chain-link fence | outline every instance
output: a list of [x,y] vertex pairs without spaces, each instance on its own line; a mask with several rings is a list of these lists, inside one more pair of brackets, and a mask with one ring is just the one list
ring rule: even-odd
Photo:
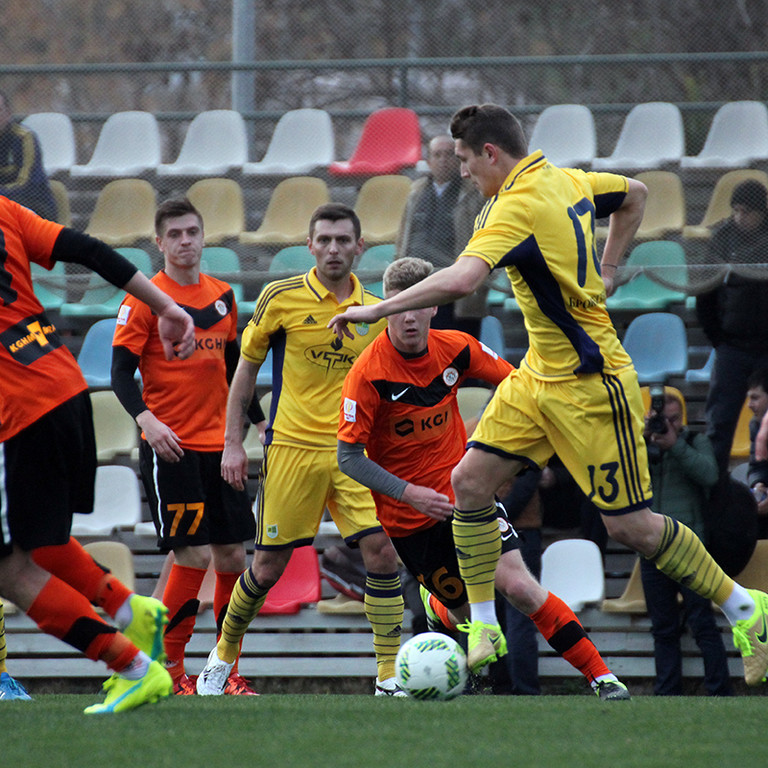
[[[258,235],[272,214],[281,227],[299,201],[318,199],[297,185],[275,199],[281,181],[311,177],[315,193],[359,207],[368,243],[440,261],[435,245],[454,253],[465,235],[464,222],[449,221],[428,184],[415,181],[431,170],[428,140],[445,133],[450,116],[462,104],[492,100],[507,106],[520,117],[529,136],[535,137],[547,108],[576,105],[552,134],[539,136],[541,146],[553,160],[595,168],[616,153],[633,107],[659,102],[673,106],[679,116],[680,150],[677,157],[629,157],[611,169],[646,176],[660,221],[647,223],[640,240],[678,242],[685,254],[685,266],[661,264],[661,257],[625,267],[622,280],[643,272],[654,284],[691,294],[716,286],[731,271],[750,278],[763,276],[762,227],[719,255],[712,249],[711,226],[731,214],[730,198],[744,168],[764,184],[768,153],[768,5],[761,0],[608,3],[552,1],[537,7],[521,2],[430,0],[418,3],[320,1],[300,7],[286,0],[221,3],[204,0],[123,3],[116,0],[53,0],[5,7],[0,50],[0,87],[9,99],[13,114],[36,128],[53,184],[55,215],[72,226],[98,234],[118,245],[142,247],[159,266],[145,212],[137,228],[131,219],[167,196],[187,193],[196,181],[222,177],[236,186],[220,186],[203,206],[210,243],[234,250],[238,267],[220,266],[217,272],[241,283],[244,300],[254,298],[280,248],[303,243],[303,229]],[[417,116],[418,156],[360,173],[335,172],[328,162],[350,160],[361,147],[370,115],[391,108],[407,109]],[[281,158],[313,154],[330,128],[331,158],[296,170],[246,168],[269,157],[281,118],[300,109],[324,113],[327,123],[289,144]],[[131,128],[97,159],[114,160],[115,166],[94,167],[107,119],[118,113],[149,113],[157,130],[151,139]],[[719,147],[711,159],[687,164],[679,158],[705,154],[721,109],[743,102],[750,105],[733,116],[732,147]],[[181,162],[196,117],[215,110],[240,124],[203,129],[197,169]],[[60,274],[46,283],[64,302],[103,304],[103,294],[81,295],[88,282]],[[111,181],[138,178],[144,183],[104,209],[114,217],[97,226],[100,198]],[[63,115],[71,125],[71,159],[57,168],[51,164],[68,131],[59,124],[45,137],[41,112]],[[638,130],[648,156],[674,132],[658,120]],[[146,166],[117,168],[120,158],[156,142],[155,160]],[[390,126],[372,138],[373,149],[404,142],[410,129]],[[369,177],[404,176],[410,184],[376,189],[362,195]],[[14,157],[9,153],[0,164],[0,183],[11,189]],[[585,154],[570,158],[562,145],[577,144],[582,127],[587,133]],[[452,209],[460,195],[467,213],[478,202],[458,187],[451,192]],[[413,222],[428,221],[427,236],[413,239]],[[372,280],[381,264],[370,257]],[[45,201],[27,199],[33,209]]]

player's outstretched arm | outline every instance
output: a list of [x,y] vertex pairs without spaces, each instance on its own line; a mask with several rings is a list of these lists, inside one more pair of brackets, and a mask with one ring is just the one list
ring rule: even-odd
[[241,357],[231,383],[228,398],[224,447],[222,455],[221,477],[236,490],[243,490],[247,481],[248,459],[243,444],[245,423],[248,419],[248,411],[252,401],[256,383],[256,379],[260,365]]
[[466,295],[473,293],[488,276],[489,268],[485,261],[477,257],[470,256],[460,258],[449,267],[437,271],[418,283],[375,305],[359,306],[350,307],[345,313],[336,316],[327,324],[341,339],[345,334],[352,339],[352,333],[346,328],[349,323],[373,323],[384,317],[411,309],[435,306],[453,302]]

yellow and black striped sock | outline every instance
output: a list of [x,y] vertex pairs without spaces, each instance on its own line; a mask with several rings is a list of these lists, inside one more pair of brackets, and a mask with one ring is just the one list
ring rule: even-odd
[[241,641],[251,622],[264,604],[268,591],[259,585],[252,576],[250,569],[246,569],[241,575],[233,588],[226,614],[223,621],[220,637],[217,646],[219,658],[231,664],[237,660],[240,650]]
[[665,516],[662,537],[655,553],[649,558],[657,568],[671,578],[705,598],[712,600],[718,605],[722,605],[733,591],[734,583],[714,560],[694,532],[679,521]]
[[0,600],[0,674],[6,672],[7,672],[6,662],[7,656],[7,649],[5,633],[4,608],[2,603]]
[[501,551],[501,539],[495,503],[488,507],[478,510],[463,510],[455,509],[452,526],[454,540],[461,576],[466,585],[467,594],[470,604],[495,600],[494,589],[495,572]]
[[382,681],[395,676],[395,658],[399,649],[404,610],[404,603],[399,573],[381,574],[367,572],[364,599],[365,612],[373,631],[373,641],[376,658],[378,679]]

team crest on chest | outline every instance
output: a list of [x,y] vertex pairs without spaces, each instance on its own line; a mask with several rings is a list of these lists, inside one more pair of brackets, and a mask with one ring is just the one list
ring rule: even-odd
[[370,328],[368,323],[358,323],[354,326],[356,331],[359,336],[364,336],[368,334]]
[[444,382],[447,386],[451,387],[457,383],[459,376],[459,374],[456,368],[450,366],[444,370],[442,377]]
[[227,307],[224,301],[219,299],[215,302],[214,306],[219,315],[226,316],[227,312]]

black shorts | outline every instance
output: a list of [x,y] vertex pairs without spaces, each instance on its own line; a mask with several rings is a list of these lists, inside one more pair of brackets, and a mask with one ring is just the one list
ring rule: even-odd
[[95,475],[97,462],[91,403],[87,392],[82,392],[57,407],[0,445],[0,557],[10,555],[13,542],[26,552],[39,547],[66,543],[69,539],[73,513],[89,514],[93,511]]
[[160,459],[146,441],[142,439],[140,447],[140,469],[154,523],[158,533],[158,547],[165,552],[178,547],[214,544],[231,544],[254,539],[256,530],[254,517],[247,492],[234,490],[221,476],[221,452],[203,452],[184,449],[184,455],[179,462],[171,463]]
[[[400,558],[408,571],[444,605],[450,609],[462,606],[467,600],[465,585],[461,578],[454,543],[451,520],[440,522],[429,528],[404,537],[392,537],[393,544]],[[499,525],[501,532],[501,554],[520,548],[520,542],[517,533],[509,522],[506,512],[501,504],[497,504]]]

